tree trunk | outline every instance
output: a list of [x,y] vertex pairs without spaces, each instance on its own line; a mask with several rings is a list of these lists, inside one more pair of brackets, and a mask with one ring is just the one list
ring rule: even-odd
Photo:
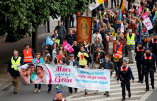
[[70,16],[68,14],[66,18],[65,16],[65,24],[66,32],[66,36],[67,36],[69,32],[68,28],[69,30],[70,22],[69,18]]
[[50,21],[47,21],[47,33],[51,32],[50,31]]
[[39,52],[38,51],[38,49],[37,45],[38,47],[37,42],[37,28],[39,27],[33,27],[35,28],[35,32],[32,32],[32,47],[35,53]]

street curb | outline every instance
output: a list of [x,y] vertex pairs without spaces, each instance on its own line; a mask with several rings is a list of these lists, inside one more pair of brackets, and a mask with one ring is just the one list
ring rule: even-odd
[[11,83],[8,84],[0,89],[0,91],[1,91],[7,88],[13,84]]

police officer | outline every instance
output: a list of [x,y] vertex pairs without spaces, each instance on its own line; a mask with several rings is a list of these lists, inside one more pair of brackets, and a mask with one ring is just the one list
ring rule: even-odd
[[56,92],[56,98],[53,99],[53,101],[66,101],[65,98],[62,97],[62,90],[58,89]]
[[134,83],[134,78],[130,67],[128,66],[127,65],[127,61],[125,60],[124,59],[121,67],[120,67],[118,72],[117,83],[119,82],[119,78],[120,78],[122,90],[122,101],[126,100],[125,99],[125,85],[128,92],[128,97],[130,98],[131,97],[130,84],[130,80],[132,77],[132,83]]
[[147,46],[145,50],[146,54],[145,52],[143,56],[142,54],[142,60],[141,60],[143,65],[145,78],[146,88],[145,92],[146,91],[149,91],[149,85],[148,80],[149,82],[148,77],[148,73],[150,72],[151,83],[152,89],[155,89],[154,84],[154,68],[156,59],[155,55],[150,52],[150,48],[148,47]]
[[[149,46],[151,50],[151,51],[156,57],[157,59],[157,33],[155,33],[154,36],[154,38],[150,41]],[[156,63],[157,65],[157,60]],[[156,68],[155,69],[156,71]]]
[[141,58],[144,53],[144,47],[142,46],[142,42],[138,42],[137,45],[136,50],[135,48],[136,57],[135,55],[136,64],[138,72],[138,76],[139,80],[138,83],[143,83],[143,73],[144,69],[142,67]]

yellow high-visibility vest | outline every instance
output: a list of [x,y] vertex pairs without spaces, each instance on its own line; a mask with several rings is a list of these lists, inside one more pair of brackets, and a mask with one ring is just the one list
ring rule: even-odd
[[12,56],[11,61],[11,65],[12,63],[11,68],[14,68],[15,71],[18,71],[18,65],[22,64],[20,63],[21,59],[21,57],[18,57],[18,58],[15,63],[15,61]]
[[131,37],[131,39],[128,33],[127,36],[127,38],[126,36],[127,40],[127,45],[135,45],[135,34],[133,32]]
[[[100,19],[102,19],[102,16],[100,11]],[[104,15],[106,15],[106,12],[104,12]]]
[[60,45],[60,39],[56,39],[55,41],[58,45],[59,47]]

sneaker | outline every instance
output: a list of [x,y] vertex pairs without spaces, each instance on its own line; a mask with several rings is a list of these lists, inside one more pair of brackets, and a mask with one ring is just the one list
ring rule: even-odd
[[75,93],[77,93],[77,89],[76,88]]
[[87,92],[85,92],[85,98],[87,96]]
[[57,84],[56,89],[59,89],[59,86]]
[[109,93],[110,92],[106,93],[106,96],[109,97]]
[[39,89],[35,88],[34,92],[35,94],[38,90]]
[[17,94],[17,92],[14,92],[14,94]]
[[40,88],[39,90],[38,88],[38,92],[41,92]]
[[61,86],[64,87],[64,85]]

